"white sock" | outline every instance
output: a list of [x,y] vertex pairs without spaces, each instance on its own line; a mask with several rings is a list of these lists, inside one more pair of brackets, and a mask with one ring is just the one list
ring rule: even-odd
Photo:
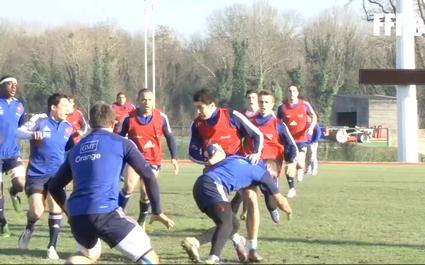
[[258,240],[256,239],[251,239],[253,240],[249,240],[247,241],[248,249],[251,250],[256,250],[257,248]]

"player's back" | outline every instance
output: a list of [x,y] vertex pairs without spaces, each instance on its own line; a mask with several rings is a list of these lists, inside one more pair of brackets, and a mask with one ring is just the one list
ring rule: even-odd
[[130,142],[122,137],[102,129],[97,129],[81,140],[71,151],[68,157],[73,176],[74,186],[74,190],[69,199],[68,205],[71,215],[99,213],[110,212],[118,207],[119,179],[123,167],[126,149],[124,146]]
[[251,164],[247,159],[241,156],[233,155],[235,156],[230,156],[210,168],[205,174],[209,176],[220,183],[227,188],[228,192],[234,191],[250,186],[252,183],[261,179],[267,171],[265,166],[262,161],[261,163],[256,165]]

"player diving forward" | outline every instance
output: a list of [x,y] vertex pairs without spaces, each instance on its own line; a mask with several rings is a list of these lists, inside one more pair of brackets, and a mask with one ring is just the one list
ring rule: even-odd
[[[193,189],[193,196],[200,210],[213,220],[216,226],[190,240],[184,240],[183,243],[188,242],[198,242],[195,244],[183,244],[183,247],[188,254],[190,259],[195,262],[202,262],[199,252],[199,247],[204,244],[211,242],[211,248],[208,259],[204,263],[211,264],[216,264],[220,262],[220,255],[226,242],[229,238],[234,242],[239,242],[239,236],[237,232],[239,228],[239,221],[236,216],[232,211],[231,204],[228,198],[228,193],[256,184],[262,185],[269,194],[273,194],[273,198],[276,204],[280,209],[288,214],[289,219],[292,215],[292,210],[287,200],[279,191],[274,178],[276,178],[280,167],[275,160],[260,161],[257,165],[252,164],[245,158],[241,156],[233,155],[226,158],[226,154],[218,144],[214,144],[207,147],[207,152],[210,157],[209,162],[211,166],[207,171],[196,180]],[[296,167],[292,167],[294,171]]]

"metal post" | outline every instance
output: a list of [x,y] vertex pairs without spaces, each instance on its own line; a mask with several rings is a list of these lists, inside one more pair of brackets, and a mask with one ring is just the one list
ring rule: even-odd
[[152,26],[152,84],[153,100],[154,104],[153,105],[155,108],[156,104],[156,91],[155,84],[156,86],[155,77],[155,33],[155,21],[156,5],[156,1],[154,0],[152,2],[152,10],[151,14],[152,16],[151,20]]
[[[398,160],[402,162],[418,162],[418,117],[416,93],[416,85],[399,86],[397,88],[398,123]],[[398,0],[396,10],[401,14],[398,17],[396,23],[401,23],[401,35],[396,37],[396,69],[415,69],[415,54],[414,31],[414,25],[413,21],[414,15],[412,1],[410,0]]]
[[144,3],[144,65],[145,79],[144,88],[147,88],[148,86],[148,70],[147,51],[147,44],[148,38],[147,40],[148,23],[149,19],[148,21],[149,8],[147,5],[149,4],[147,0],[145,0]]

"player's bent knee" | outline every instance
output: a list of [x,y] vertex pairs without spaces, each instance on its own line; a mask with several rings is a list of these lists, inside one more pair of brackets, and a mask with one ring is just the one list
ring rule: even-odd
[[141,258],[145,256],[152,251],[152,247],[150,241],[150,239],[146,233],[141,227],[137,225],[128,233],[126,237],[119,242],[114,248],[121,252],[124,255],[133,261],[138,262]]
[[16,179],[20,182],[25,183],[26,170],[23,164],[12,169],[12,179]]
[[[70,257],[69,259],[75,257],[77,257],[73,260],[80,259],[81,259],[83,262],[85,257],[89,263],[81,263],[84,264],[91,264],[97,261],[99,258],[101,254],[101,243],[99,239],[98,239],[95,245],[91,248],[90,249],[78,244],[78,252],[77,254]],[[77,263],[70,263],[73,264],[79,264]]]

